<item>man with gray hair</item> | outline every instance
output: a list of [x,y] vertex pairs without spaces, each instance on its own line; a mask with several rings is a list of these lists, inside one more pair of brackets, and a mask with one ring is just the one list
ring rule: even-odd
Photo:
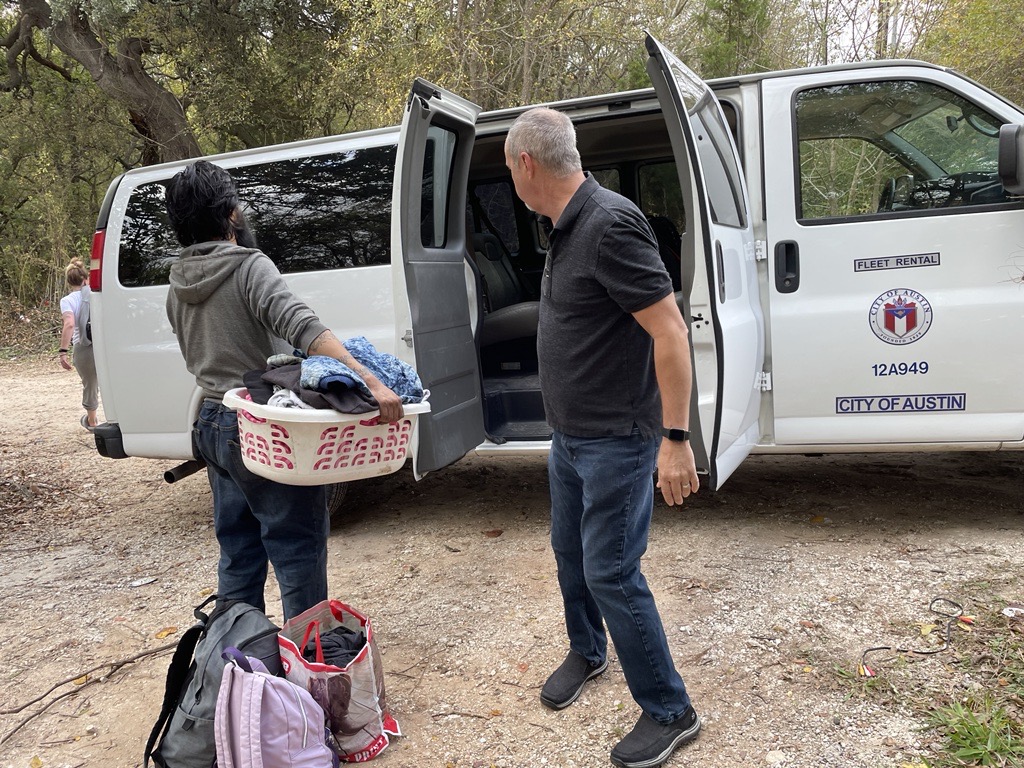
[[672,286],[647,219],[631,201],[600,186],[582,167],[570,118],[556,111],[539,107],[523,113],[512,126],[505,142],[505,159],[521,201],[553,224],[542,282],[538,334],[539,373],[547,421],[554,431],[549,459],[552,543],[563,601],[570,650],[565,660],[542,687],[541,702],[558,710],[576,701],[586,683],[607,669],[606,622],[631,692],[643,711],[634,728],[611,751],[611,762],[624,768],[651,768],[662,765],[677,747],[696,736],[701,725],[672,659],[658,610],[639,563],[646,549],[654,499],[652,476],[657,467],[657,486],[670,507],[698,490],[699,483],[688,433],[691,381],[690,349],[686,326],[675,302]]

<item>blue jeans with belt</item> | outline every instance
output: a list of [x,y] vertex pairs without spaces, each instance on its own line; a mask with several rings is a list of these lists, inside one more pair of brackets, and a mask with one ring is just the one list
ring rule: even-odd
[[290,486],[259,477],[245,468],[240,451],[236,414],[219,403],[205,401],[192,430],[197,452],[206,462],[214,503],[214,528],[220,547],[218,574],[218,594],[223,598],[241,600],[265,611],[264,589],[268,573],[268,560],[273,566],[280,590],[285,620],[327,598],[327,543],[329,523],[325,489],[321,486]]
[[552,511],[551,535],[571,649],[595,665],[604,662],[608,643],[602,621],[606,623],[631,692],[640,707],[656,721],[667,724],[681,716],[690,704],[686,688],[674,665],[654,598],[640,569],[640,559],[646,550],[653,505],[653,474],[656,466],[658,446],[655,438],[643,438],[636,429],[629,437],[580,438],[554,432],[549,459],[549,476]]

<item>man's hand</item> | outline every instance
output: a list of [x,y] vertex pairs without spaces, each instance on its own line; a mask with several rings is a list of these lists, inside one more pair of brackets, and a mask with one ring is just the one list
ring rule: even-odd
[[378,403],[380,412],[379,418],[381,422],[393,423],[401,419],[404,414],[404,409],[400,397],[377,380],[375,378],[373,383],[367,382],[367,385]]
[[73,365],[69,362],[67,353],[60,353],[59,358],[60,365],[65,369],[69,371],[73,369]]
[[403,417],[404,411],[400,397],[381,382],[364,366],[358,362],[330,330],[325,330],[308,346],[307,355],[324,355],[332,357],[346,365],[361,377],[378,403],[380,413],[379,422],[394,423]]
[[658,475],[657,486],[661,491],[668,506],[682,505],[684,499],[699,489],[699,480],[696,470],[695,461],[689,441],[682,442],[669,440],[665,437],[662,441],[658,459]]

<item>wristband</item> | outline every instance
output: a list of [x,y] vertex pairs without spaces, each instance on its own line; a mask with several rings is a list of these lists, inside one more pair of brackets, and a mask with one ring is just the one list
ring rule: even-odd
[[683,429],[667,428],[663,427],[662,432],[663,437],[676,442],[684,442],[689,440],[690,434],[688,430]]
[[59,353],[62,354],[67,354],[69,350],[67,349],[59,349]]

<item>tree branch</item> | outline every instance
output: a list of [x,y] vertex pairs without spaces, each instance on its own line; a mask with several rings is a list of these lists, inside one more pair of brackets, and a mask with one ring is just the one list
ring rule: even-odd
[[29,42],[28,47],[28,53],[32,59],[41,65],[54,71],[61,75],[66,81],[73,82],[73,76],[70,71],[64,68],[47,58],[39,54],[33,43]]
[[67,678],[51,686],[47,691],[33,699],[11,709],[0,711],[0,714],[14,714],[22,711],[33,704],[40,702],[61,686],[74,682],[98,670],[109,667],[109,671],[102,678],[89,678],[75,689],[70,690],[60,694],[43,704],[41,708],[22,719],[15,727],[0,738],[0,745],[5,742],[30,721],[41,714],[58,701],[79,692],[86,686],[105,679],[111,674],[127,664],[149,656],[153,656],[175,648],[178,643],[171,643],[151,650],[143,651],[128,657],[112,662],[106,662]]

